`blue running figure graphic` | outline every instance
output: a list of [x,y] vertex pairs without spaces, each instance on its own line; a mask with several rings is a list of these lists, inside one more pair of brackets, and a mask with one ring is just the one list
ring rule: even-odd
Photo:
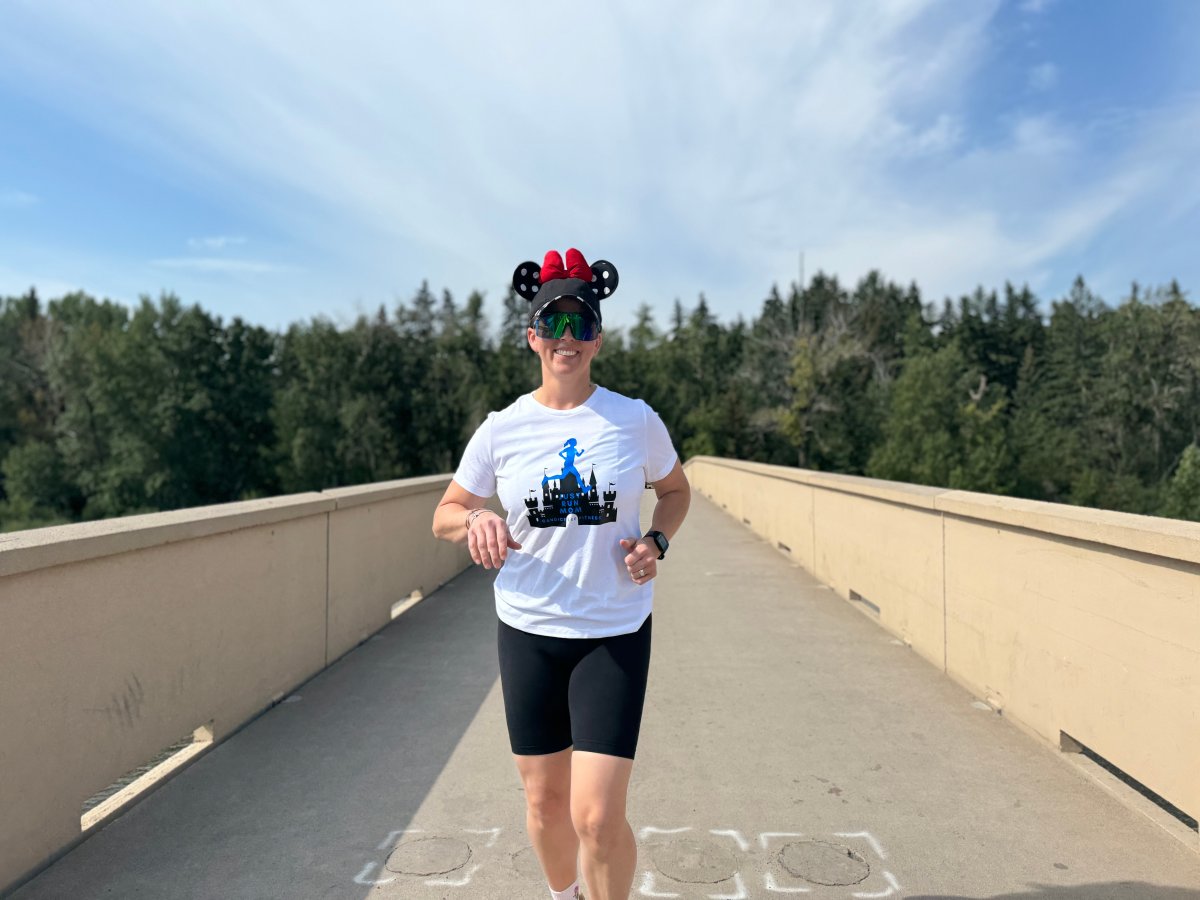
[[574,474],[578,488],[583,488],[584,481],[575,466],[574,461],[577,457],[581,457],[586,452],[582,449],[576,449],[577,439],[569,438],[564,444],[564,449],[557,454],[564,459],[564,465],[561,473],[555,476],[544,475],[543,484],[555,478],[563,482],[568,474]]

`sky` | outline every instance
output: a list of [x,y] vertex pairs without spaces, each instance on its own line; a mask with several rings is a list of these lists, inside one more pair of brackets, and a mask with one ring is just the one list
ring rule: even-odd
[[628,326],[643,302],[665,326],[676,298],[691,310],[702,293],[720,322],[754,319],[770,289],[821,270],[850,287],[872,269],[901,284],[917,282],[928,304],[1007,282],[1029,285],[1047,310],[1080,274],[1110,306],[1121,302],[1133,280],[1152,287],[1176,278],[1195,303],[1200,277],[1200,66],[1192,37],[1200,32],[1200,4],[1186,0],[806,0],[802,2],[417,3],[211,0],[207,2],[4,0],[0,22],[0,296],[36,289],[45,300],[75,289],[130,305],[168,290],[229,322],[235,317],[276,330],[320,316],[341,326],[409,300],[423,282],[460,300],[479,289],[493,325],[517,265],[572,246],[619,269],[620,286],[603,304],[606,328]]

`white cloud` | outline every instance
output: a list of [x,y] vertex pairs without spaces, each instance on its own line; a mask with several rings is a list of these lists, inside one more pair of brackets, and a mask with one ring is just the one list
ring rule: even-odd
[[221,235],[200,238],[189,238],[187,244],[191,249],[219,250],[232,246],[246,245],[247,241],[245,237]]
[[1057,85],[1058,79],[1058,68],[1054,63],[1047,62],[1035,66],[1030,69],[1028,75],[1028,83],[1030,88],[1036,91],[1048,91]]
[[8,189],[9,190],[0,190],[0,208],[9,209],[17,209],[30,207],[38,203],[40,199],[35,195],[24,191]]
[[[806,247],[809,273],[821,267],[851,281],[875,266],[896,279],[916,278],[929,295],[967,291],[983,280],[1037,276],[1073,255],[1147,196],[1175,196],[1143,173],[1165,159],[1181,174],[1188,140],[1180,132],[1122,131],[1107,161],[1096,163],[1094,135],[1050,111],[991,109],[984,114],[1009,126],[1000,139],[970,133],[973,80],[992,49],[990,28],[999,1],[898,0],[867,6],[830,1],[742,6],[707,4],[506,5],[293,3],[284,15],[267,6],[225,0],[197,6],[134,1],[114,7],[48,2],[17,7],[0,39],[8,68],[66,112],[145,154],[239,223],[267,223],[279,236],[268,256],[298,260],[331,287],[329,306],[353,296],[369,307],[410,294],[423,277],[456,293],[485,288],[494,304],[517,262],[572,245],[617,263],[623,282],[606,322],[628,322],[640,300],[692,299],[703,289],[722,317],[754,312],[771,283],[795,278],[797,251]],[[155,259],[153,269],[251,276],[259,286],[290,267],[218,255],[247,242],[242,236],[218,235],[187,240],[198,256]],[[1048,61],[1028,71],[1030,88],[1049,91],[1059,70]],[[1042,13],[1048,0],[1026,0],[1023,12]],[[549,14],[557,45],[538,29]]]
[[1013,137],[1012,152],[1023,157],[1040,156],[1052,157],[1074,152],[1078,153],[1081,149],[1078,141],[1072,132],[1066,128],[1051,114],[1019,116],[1013,124]]
[[157,259],[150,262],[153,266],[171,269],[181,269],[224,274],[263,274],[293,271],[292,267],[259,261],[234,259],[222,257],[182,257]]

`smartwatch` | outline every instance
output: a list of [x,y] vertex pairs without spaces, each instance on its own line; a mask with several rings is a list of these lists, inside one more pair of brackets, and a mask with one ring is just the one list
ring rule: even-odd
[[651,530],[645,536],[653,540],[659,551],[658,559],[662,560],[669,545],[668,539],[661,531]]

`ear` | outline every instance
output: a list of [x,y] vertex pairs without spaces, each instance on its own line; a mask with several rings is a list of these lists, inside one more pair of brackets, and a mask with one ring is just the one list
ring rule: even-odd
[[591,285],[593,292],[599,299],[603,299],[615,292],[618,284],[618,272],[613,264],[605,260],[599,260],[592,264],[593,279]]
[[515,290],[525,299],[531,301],[541,286],[540,277],[540,267],[536,262],[526,261],[517,266],[514,271],[512,283]]

